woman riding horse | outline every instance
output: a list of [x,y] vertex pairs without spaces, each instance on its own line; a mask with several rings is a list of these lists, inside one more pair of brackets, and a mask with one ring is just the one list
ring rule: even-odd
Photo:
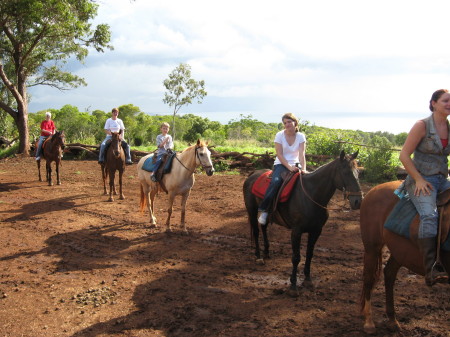
[[[408,173],[407,177],[403,186],[420,215],[420,224],[418,236],[418,242],[426,270],[425,279],[426,284],[430,286],[447,276],[445,272],[439,271],[434,272],[434,265],[436,261],[436,255],[438,223],[438,215],[436,203],[436,197],[439,192],[450,188],[448,161],[448,156],[450,152],[450,128],[448,118],[450,114],[450,93],[445,89],[441,89],[434,92],[431,98],[429,106],[432,114],[428,117],[416,122],[409,133],[400,154],[400,159]],[[414,158],[410,159],[413,152]]]

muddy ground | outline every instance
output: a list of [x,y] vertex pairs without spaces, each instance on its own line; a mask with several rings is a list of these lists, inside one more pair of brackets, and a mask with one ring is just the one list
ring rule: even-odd
[[[335,208],[317,244],[312,266],[315,289],[301,289],[299,298],[291,298],[286,294],[291,268],[290,232],[274,224],[269,229],[272,258],[262,266],[256,265],[242,197],[242,187],[245,176],[196,174],[196,182],[188,202],[187,220],[189,235],[183,235],[180,226],[180,208],[178,199],[173,213],[174,234],[166,234],[163,227],[148,228],[148,214],[139,212],[139,187],[135,166],[127,167],[124,184],[126,199],[109,203],[103,193],[98,164],[93,161],[63,161],[61,186],[50,186],[37,180],[37,169],[33,158],[0,160],[0,336],[364,336],[359,309],[362,267],[362,246],[358,226],[359,211],[350,211],[340,192],[336,193],[330,205]],[[450,286],[438,285],[430,289],[425,286],[422,278],[401,269],[396,286],[396,307],[404,336],[450,336]],[[384,287],[381,281],[374,293],[374,312],[379,336],[400,335],[387,330],[384,312]],[[156,206],[159,223],[164,223],[166,195],[160,194]],[[303,246],[301,268],[305,260]]]

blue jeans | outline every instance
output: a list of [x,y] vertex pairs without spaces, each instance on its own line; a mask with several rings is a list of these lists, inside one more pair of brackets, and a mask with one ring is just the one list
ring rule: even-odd
[[[99,157],[99,162],[104,162],[105,154],[105,150],[107,142],[113,137],[111,135],[107,135],[105,139],[103,141],[100,146]],[[122,141],[122,147],[124,150],[126,158],[126,162],[131,162],[131,157],[130,148],[127,143],[123,140]]]
[[273,166],[272,178],[268,188],[267,189],[263,199],[259,207],[258,211],[268,211],[269,208],[273,200],[276,196],[283,182],[281,175],[283,172],[287,172],[288,170],[283,164],[278,164]]
[[40,157],[42,146],[43,142],[49,137],[45,136],[40,136],[37,147],[35,157]]
[[156,161],[153,166],[153,174],[157,172],[158,169],[161,164],[162,160],[162,156],[163,157],[165,153],[161,153],[163,154],[158,154],[157,157]]
[[437,194],[449,188],[450,188],[450,182],[447,177],[441,174],[426,176],[422,177],[429,182],[433,186],[433,190],[430,191],[430,195],[423,195],[422,193],[418,196],[414,196],[415,182],[411,179],[412,182],[406,185],[409,196],[415,206],[420,217],[420,221],[418,238],[428,238],[437,236],[438,220],[438,214],[436,202]]

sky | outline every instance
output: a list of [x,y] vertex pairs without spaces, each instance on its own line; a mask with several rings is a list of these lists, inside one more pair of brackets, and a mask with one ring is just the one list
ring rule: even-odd
[[224,124],[241,116],[250,116],[264,122],[280,122],[283,113],[292,112],[302,120],[318,126],[367,131],[408,132],[415,121],[429,115],[429,100],[434,91],[441,88],[450,88],[450,44],[448,38],[450,4],[448,0],[413,1],[320,0],[316,1],[292,0],[230,0],[226,1],[204,0],[98,0],[99,10],[94,23],[107,23],[111,27],[114,50],[101,53],[91,51],[84,64],[70,62],[69,70],[86,79],[88,86],[62,92],[53,88],[41,86],[30,89],[32,97],[29,107],[31,113],[51,108],[59,109],[66,104],[77,106],[80,111],[109,110],[116,106],[132,104],[149,114],[172,114],[172,108],[163,103],[165,89],[162,83],[181,62],[191,65],[192,79],[205,81],[206,96],[202,103],[182,107],[179,114],[192,113]]

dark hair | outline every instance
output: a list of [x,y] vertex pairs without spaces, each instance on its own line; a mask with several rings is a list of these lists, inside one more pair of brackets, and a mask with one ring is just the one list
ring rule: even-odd
[[284,119],[288,119],[294,121],[295,123],[295,129],[297,133],[299,130],[299,126],[298,128],[299,121],[297,117],[294,114],[290,113],[285,113],[282,117],[282,121],[284,121]]
[[431,112],[435,111],[433,110],[432,101],[437,102],[442,95],[449,92],[447,89],[438,89],[440,90],[436,90],[432,95],[431,100],[430,98],[429,108]]

